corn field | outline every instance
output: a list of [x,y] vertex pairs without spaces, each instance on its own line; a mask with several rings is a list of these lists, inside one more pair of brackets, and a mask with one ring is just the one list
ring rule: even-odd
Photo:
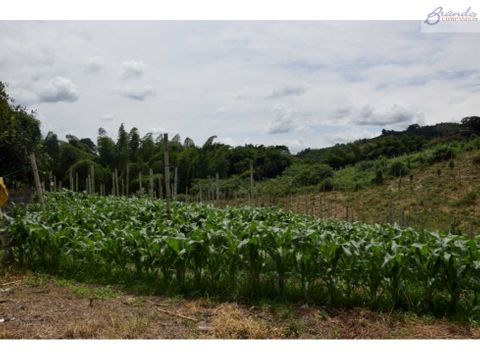
[[42,213],[38,205],[16,206],[8,218],[14,259],[31,269],[86,279],[147,282],[159,292],[208,295],[226,299],[277,299],[346,306],[364,306],[383,310],[402,309],[439,315],[459,313],[474,317],[479,311],[480,271],[480,236],[475,238],[402,228],[396,225],[373,225],[337,220],[319,219],[274,208],[228,207],[220,209],[209,205],[173,202],[168,216],[164,202],[146,197],[127,197],[99,196],[66,191],[46,194],[46,212]]

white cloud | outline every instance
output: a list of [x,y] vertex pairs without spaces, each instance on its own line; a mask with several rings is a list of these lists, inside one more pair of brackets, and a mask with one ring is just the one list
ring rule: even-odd
[[291,132],[295,127],[294,121],[295,113],[289,108],[283,104],[278,104],[273,107],[271,111],[273,115],[273,119],[270,123],[267,130],[268,134],[278,134]]
[[348,119],[349,123],[362,126],[362,125],[375,126],[387,126],[400,128],[414,123],[422,125],[425,123],[425,114],[411,107],[397,104],[393,104],[391,107],[375,108],[370,105],[366,105],[360,108],[353,107],[347,108],[339,108],[334,115],[334,118],[339,119]]
[[168,130],[163,127],[153,127],[149,129],[149,132],[156,136],[163,134],[168,133]]
[[141,87],[125,87],[119,90],[120,95],[121,95],[128,98],[139,101],[143,101],[149,97],[155,96],[156,94],[155,90],[150,86],[143,86]]
[[273,99],[284,98],[282,97],[299,96],[305,94],[307,90],[305,87],[301,86],[294,86],[290,85],[281,88],[275,91],[268,96],[268,98]]
[[110,122],[115,120],[114,115],[112,114],[104,114],[106,115],[102,116],[102,121],[106,122]]
[[227,112],[229,110],[225,107],[220,107],[216,109],[215,112],[217,114],[222,114]]
[[[102,115],[108,110],[125,119],[125,127],[149,130],[158,120],[167,129],[175,128],[182,138],[189,137],[200,145],[213,133],[241,144],[247,137],[251,143],[276,144],[287,143],[294,147],[312,147],[327,146],[343,139],[353,139],[364,135],[363,131],[385,128],[404,128],[412,122],[436,123],[478,114],[478,100],[480,77],[478,66],[480,34],[426,34],[419,31],[419,22],[397,21],[201,22],[0,22],[0,79],[9,84],[9,91],[21,104],[33,106],[48,117],[48,123],[42,124],[42,131],[54,130],[61,137],[70,130],[80,137],[94,137],[99,126],[113,124],[103,122]],[[51,82],[58,74],[75,84],[74,91],[63,90]],[[272,111],[272,104],[282,103],[285,108]],[[161,101],[149,101],[156,93]],[[112,71],[107,71],[106,64],[112,64]],[[93,76],[87,76],[87,71],[95,71]],[[81,101],[73,101],[81,94]]]
[[76,102],[79,98],[78,92],[76,86],[70,79],[58,76],[56,76],[40,86],[38,92],[36,93],[38,102],[52,103],[61,102]]
[[97,57],[92,57],[88,59],[85,59],[83,63],[82,62],[83,71],[88,74],[95,73],[103,69],[105,65],[104,61],[101,57],[95,56]]
[[131,60],[129,61],[124,61],[122,64],[123,69],[122,78],[126,79],[138,78],[145,74],[145,64],[141,61]]
[[214,143],[219,143],[228,145],[233,146],[237,146],[238,144],[233,138],[229,137],[217,137],[214,141]]

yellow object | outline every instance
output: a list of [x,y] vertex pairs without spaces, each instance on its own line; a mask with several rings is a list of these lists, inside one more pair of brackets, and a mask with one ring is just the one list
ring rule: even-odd
[[6,203],[8,199],[8,192],[3,179],[4,178],[0,177],[0,208],[4,206]]

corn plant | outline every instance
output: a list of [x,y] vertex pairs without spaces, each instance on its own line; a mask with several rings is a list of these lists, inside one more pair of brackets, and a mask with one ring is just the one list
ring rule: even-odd
[[470,316],[478,316],[480,309],[480,236],[472,239],[457,235],[443,234],[390,225],[371,225],[333,220],[322,220],[273,208],[229,207],[219,209],[208,205],[173,202],[170,217],[166,217],[165,203],[147,198],[102,197],[65,191],[47,194],[46,213],[40,212],[38,205],[16,206],[7,221],[13,241],[12,254],[22,266],[84,278],[123,282],[133,278],[137,283],[152,280],[160,289],[181,293],[216,295],[233,299],[277,296],[287,301],[301,299],[321,304],[363,305],[389,310],[393,307],[437,314],[464,312]]

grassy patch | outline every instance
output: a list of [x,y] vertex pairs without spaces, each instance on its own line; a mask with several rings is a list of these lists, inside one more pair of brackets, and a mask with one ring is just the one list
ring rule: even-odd
[[103,287],[90,287],[79,284],[70,280],[62,279],[54,279],[54,284],[61,287],[67,288],[75,294],[81,297],[93,299],[98,299],[102,300],[113,299],[117,297],[117,293],[109,286]]

